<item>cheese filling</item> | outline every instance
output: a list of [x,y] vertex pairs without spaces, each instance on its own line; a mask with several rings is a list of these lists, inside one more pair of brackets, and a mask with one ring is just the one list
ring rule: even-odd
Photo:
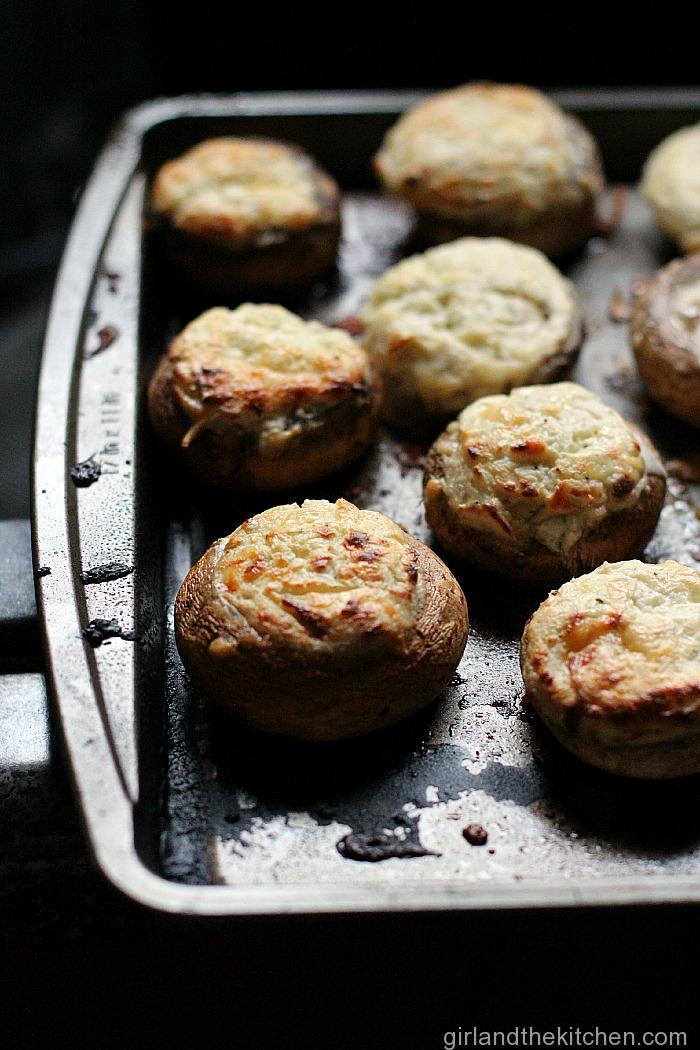
[[554,552],[567,552],[583,535],[598,525],[607,514],[635,506],[646,483],[647,469],[640,445],[621,417],[592,393],[571,382],[521,388],[509,394],[483,398],[462,411],[456,423],[435,444],[444,461],[444,486],[461,516],[469,519],[471,526],[511,537],[532,538]]
[[417,572],[411,538],[400,527],[380,513],[360,510],[343,499],[333,504],[323,500],[306,500],[301,506],[294,504],[271,508],[245,522],[231,535],[217,566],[215,585],[231,613],[260,635],[282,631],[292,640],[300,634],[315,644],[352,642],[359,635],[386,634],[399,637],[415,623],[415,609],[424,585]]
[[194,424],[190,439],[203,427],[223,432],[234,426],[255,432],[288,433],[291,426],[300,426],[353,395],[360,396],[368,383],[367,359],[364,352],[345,331],[305,321],[278,305],[244,304],[234,310],[218,307],[207,311],[187,326],[170,347],[169,358],[173,367],[174,389],[179,405]]
[[577,335],[577,307],[570,283],[537,251],[496,238],[464,238],[410,258],[389,269],[374,286],[363,312],[366,346],[394,387],[418,397],[429,410],[438,414],[458,411],[470,400],[526,382],[543,362],[563,351]]
[[278,228],[294,231],[306,228],[320,220],[322,208],[310,165],[303,156],[279,143],[233,138],[208,140],[180,157],[165,164],[158,174],[152,193],[155,210],[168,215],[173,225],[184,231],[243,245],[260,231]]

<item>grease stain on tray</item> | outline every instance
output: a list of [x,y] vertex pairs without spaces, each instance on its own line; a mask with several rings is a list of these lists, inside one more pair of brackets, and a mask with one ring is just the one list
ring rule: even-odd
[[101,564],[80,572],[79,574],[81,582],[85,585],[93,585],[116,580],[123,578],[133,573],[133,567],[120,561],[113,561]]
[[78,488],[87,488],[99,480],[102,470],[100,462],[96,460],[93,455],[87,459],[72,466],[70,470],[71,479],[74,485]]

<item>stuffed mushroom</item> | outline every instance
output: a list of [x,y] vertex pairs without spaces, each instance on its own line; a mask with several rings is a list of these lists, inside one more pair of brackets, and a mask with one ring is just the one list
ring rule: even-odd
[[393,724],[430,703],[450,679],[460,660],[469,634],[466,600],[452,573],[431,550],[381,513],[361,510],[342,499],[333,504],[321,499],[271,508],[246,521],[229,536],[217,541],[191,570],[177,595],[175,621],[177,645],[188,673],[206,695],[251,728],[308,741],[326,741],[365,734]]

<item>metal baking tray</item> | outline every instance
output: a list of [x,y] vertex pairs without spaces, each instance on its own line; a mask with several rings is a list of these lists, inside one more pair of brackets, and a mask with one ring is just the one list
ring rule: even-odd
[[[190,299],[152,259],[143,219],[148,181],[160,163],[210,134],[264,134],[296,141],[316,155],[344,186],[344,238],[337,272],[292,306],[306,316],[334,322],[354,313],[376,275],[412,248],[410,216],[401,204],[380,196],[368,164],[386,129],[419,93],[346,93],[184,98],[151,102],[126,115],[107,145],[83,194],[67,246],[49,319],[38,393],[33,483],[35,568],[50,683],[87,832],[97,863],[112,883],[136,900],[164,911],[202,915],[365,912],[603,905],[700,900],[700,780],[639,784],[590,769],[563,751],[522,707],[517,643],[525,620],[544,596],[456,568],[469,602],[473,631],[454,682],[429,710],[389,732],[344,744],[303,747],[224,726],[187,684],[172,638],[172,602],[188,567],[214,537],[228,532],[263,504],[204,494],[170,472],[153,447],[144,414],[144,386],[171,335],[208,303]],[[634,280],[652,272],[671,255],[640,196],[629,187],[617,230],[595,239],[565,267],[582,296],[588,337],[573,375],[650,432],[671,467],[669,498],[647,556],[699,564],[700,542],[697,436],[648,403],[631,364],[621,306]],[[557,100],[582,118],[599,139],[611,183],[634,184],[646,154],[662,136],[700,116],[700,91],[558,92]],[[313,494],[383,510],[417,536],[430,542],[420,499],[422,449],[388,434],[357,468],[314,487]],[[123,634],[92,649],[80,632],[93,619],[116,620]],[[101,583],[82,583],[80,572],[118,561],[133,572]],[[77,488],[69,468],[91,458],[102,467],[98,482]],[[461,832],[472,821],[487,827],[487,846],[470,846]],[[303,495],[295,491],[267,500],[278,503]]]

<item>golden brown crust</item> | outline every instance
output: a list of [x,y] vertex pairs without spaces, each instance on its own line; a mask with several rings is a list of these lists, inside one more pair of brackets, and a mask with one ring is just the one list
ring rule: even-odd
[[[208,292],[229,296],[268,290],[292,290],[306,286],[333,265],[340,237],[340,191],[334,180],[299,146],[268,139],[225,138],[208,140],[160,168],[150,196],[154,229],[170,264],[188,283]],[[203,203],[190,204],[196,193],[203,197]],[[240,193],[231,200],[230,187]]]
[[700,773],[700,573],[672,561],[653,566],[631,561],[604,565],[588,575],[577,578],[551,594],[526,624],[521,647],[521,665],[528,699],[550,730],[565,746],[587,762],[626,776],[662,778]]
[[[653,534],[665,498],[666,482],[659,458],[648,438],[574,383],[547,388],[547,401],[540,406],[542,388],[522,388],[510,407],[506,398],[482,400],[450,425],[431,447],[425,467],[424,498],[427,520],[441,546],[450,553],[487,571],[536,585],[550,585],[592,569],[604,561],[641,555]],[[578,399],[582,411],[576,423],[583,433],[586,426],[591,436],[579,447],[566,436],[566,421]],[[513,439],[549,426],[549,444],[535,438],[516,445],[508,440],[508,415],[514,420]],[[491,432],[481,427],[482,440],[471,441],[470,432],[480,435],[479,412],[498,420],[502,411],[504,425]],[[560,400],[566,445],[558,446],[558,427],[552,423],[555,407]],[[537,422],[539,411],[546,412],[549,404],[549,424]],[[627,431],[627,447],[622,447],[620,428]]]
[[700,253],[672,262],[647,281],[640,282],[635,291],[630,330],[632,345],[640,374],[652,397],[667,410],[685,422],[700,428]]
[[[610,517],[601,525],[576,543],[565,553],[555,553],[534,539],[523,545],[510,544],[507,540],[494,535],[466,528],[442,488],[432,487],[429,480],[425,489],[426,513],[431,528],[442,547],[451,554],[481,569],[501,576],[537,586],[549,586],[591,570],[604,561],[641,555],[654,533],[665,494],[665,483],[658,477],[650,477],[636,507]],[[440,469],[430,457],[426,466],[429,473]]]
[[[365,354],[346,333],[303,322],[279,307],[245,305],[234,312],[216,308],[196,319],[174,342],[160,362],[149,385],[148,404],[151,423],[168,450],[187,466],[193,476],[209,485],[229,489],[277,489],[306,484],[337,471],[362,454],[372,439],[379,412],[379,389]],[[238,356],[227,355],[226,347],[232,343]],[[248,337],[246,352],[242,351],[242,333]]]
[[468,632],[467,603],[454,577],[434,553],[380,514],[359,511],[342,500],[334,505],[319,501],[268,510],[213,546],[187,575],[176,602],[176,637],[183,662],[194,680],[208,696],[253,728],[305,740],[330,740],[365,734],[392,724],[428,704],[449,680],[462,655]]
[[427,242],[438,243],[466,235],[501,236],[535,247],[550,255],[563,255],[573,251],[595,232],[597,203],[604,187],[604,177],[597,144],[579,121],[566,114],[534,89],[522,86],[474,83],[433,96],[405,115],[389,133],[375,160],[376,172],[387,188],[409,200],[419,216],[419,231]]

